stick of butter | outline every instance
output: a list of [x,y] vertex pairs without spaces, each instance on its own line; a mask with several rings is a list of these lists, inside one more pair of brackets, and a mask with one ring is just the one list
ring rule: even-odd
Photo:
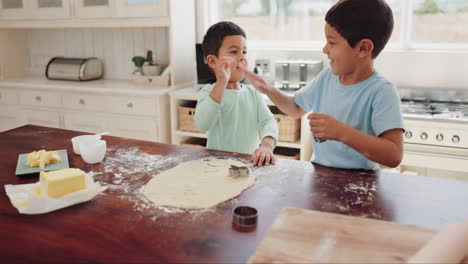
[[85,172],[79,169],[75,168],[68,168],[64,169],[47,172],[40,171],[40,192],[41,196],[47,196],[55,198],[61,197],[65,195],[76,191],[81,190],[86,188]]

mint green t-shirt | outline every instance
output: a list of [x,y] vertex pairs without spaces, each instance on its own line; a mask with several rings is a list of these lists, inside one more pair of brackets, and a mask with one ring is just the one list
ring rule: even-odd
[[261,94],[252,86],[242,85],[239,90],[225,89],[222,102],[219,104],[212,100],[209,95],[214,86],[210,84],[203,87],[199,92],[195,115],[195,121],[197,126],[202,130],[206,131],[208,137],[207,148],[226,151],[250,154],[259,146],[261,139],[268,136],[273,138],[277,143],[278,131],[276,121],[270,110],[267,106]]

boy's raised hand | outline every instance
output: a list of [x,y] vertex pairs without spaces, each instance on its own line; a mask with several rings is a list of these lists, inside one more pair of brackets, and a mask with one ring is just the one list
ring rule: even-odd
[[226,84],[229,80],[231,75],[231,65],[234,60],[232,57],[226,56],[222,56],[218,61],[216,65],[215,70],[216,79]]
[[245,75],[250,81],[255,88],[262,93],[266,94],[273,89],[273,87],[267,83],[264,79],[257,75],[251,72],[247,69],[241,65],[239,65],[239,68]]
[[267,166],[275,163],[275,157],[274,157],[272,148],[267,146],[260,146],[260,147],[256,149],[252,155],[252,161],[254,166],[262,167],[263,165]]
[[341,141],[340,139],[342,134],[346,129],[343,124],[334,118],[328,115],[320,113],[312,113],[307,116],[309,120],[310,129],[314,136],[314,137],[318,138],[322,140],[336,140]]

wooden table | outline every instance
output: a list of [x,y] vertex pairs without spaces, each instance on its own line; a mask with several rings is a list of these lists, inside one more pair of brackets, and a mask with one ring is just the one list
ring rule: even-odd
[[[440,229],[448,223],[468,218],[468,183],[464,182],[426,177],[380,172],[335,169],[305,162],[278,160],[277,165],[259,169],[257,183],[239,196],[212,209],[200,211],[188,211],[155,207],[141,195],[141,188],[154,175],[183,161],[206,157],[235,158],[248,162],[250,156],[238,154],[106,136],[108,150],[104,162],[94,165],[85,164],[80,156],[73,153],[70,139],[82,132],[28,125],[16,129],[0,133],[0,243],[0,263],[25,262],[67,263],[80,262],[123,263],[190,262],[246,262],[262,239],[282,207],[294,207],[378,219],[433,229]],[[94,176],[95,180],[109,188],[89,202],[41,215],[21,215],[11,204],[2,187],[6,184],[21,184],[37,182],[38,177],[17,177],[15,171],[18,155],[45,148],[49,150],[67,149],[70,167],[80,168]],[[238,205],[250,205],[259,210],[259,220],[256,232],[240,233],[231,228],[231,210]]]

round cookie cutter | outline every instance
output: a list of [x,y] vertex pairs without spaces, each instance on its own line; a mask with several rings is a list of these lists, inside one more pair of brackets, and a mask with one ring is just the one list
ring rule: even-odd
[[256,209],[252,207],[246,206],[237,206],[239,207],[235,207],[232,211],[233,216],[232,223],[232,228],[237,231],[240,232],[250,232],[255,230],[257,226],[258,213]]

